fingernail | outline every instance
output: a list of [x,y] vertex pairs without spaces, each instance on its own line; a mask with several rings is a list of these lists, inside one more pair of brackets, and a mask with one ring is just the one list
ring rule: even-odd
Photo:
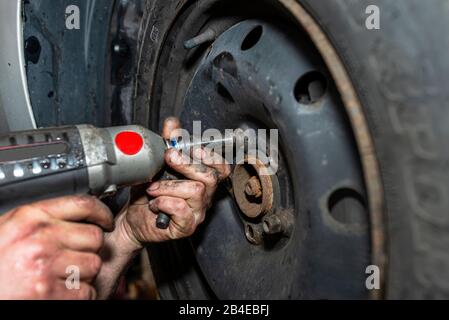
[[179,127],[180,122],[178,118],[172,116],[167,118],[166,117],[165,121],[164,121],[166,125],[170,125],[174,126]]
[[158,182],[154,182],[156,183],[151,184],[149,188],[148,187],[148,191],[155,191],[159,189],[160,187],[160,183]]

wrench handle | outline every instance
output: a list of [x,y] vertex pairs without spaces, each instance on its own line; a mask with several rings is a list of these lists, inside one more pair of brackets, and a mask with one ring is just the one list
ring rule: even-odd
[[168,228],[171,220],[170,216],[162,212],[159,212],[159,213],[156,220],[156,227],[164,230]]

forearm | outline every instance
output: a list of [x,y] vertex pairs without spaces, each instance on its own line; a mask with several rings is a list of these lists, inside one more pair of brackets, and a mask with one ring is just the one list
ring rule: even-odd
[[126,270],[132,260],[141,250],[142,246],[129,238],[127,230],[125,230],[125,224],[121,222],[125,215],[123,214],[116,219],[116,229],[112,232],[105,235],[105,240],[101,255],[103,262],[102,267],[96,279],[95,284],[98,299],[107,299],[115,292],[120,278]]

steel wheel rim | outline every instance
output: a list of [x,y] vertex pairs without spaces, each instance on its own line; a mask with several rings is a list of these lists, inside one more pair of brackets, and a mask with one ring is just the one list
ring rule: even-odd
[[[376,182],[379,186],[379,178],[376,172],[373,168],[377,165],[375,159],[370,158],[372,150],[369,146],[370,138],[365,138],[365,142],[360,143],[360,137],[366,134],[366,130],[358,130],[363,119],[363,114],[356,104],[347,97],[351,94],[341,92],[343,87],[347,91],[353,91],[352,85],[345,82],[349,77],[342,80],[339,68],[344,70],[342,63],[329,58],[329,52],[323,49],[323,42],[329,45],[322,32],[307,13],[294,1],[280,1],[304,28],[319,50],[327,65],[333,78],[336,80],[337,86],[344,102],[344,107],[348,113],[352,125],[357,129],[355,135],[357,143],[361,152],[362,163],[365,170],[365,177],[370,177],[368,184],[369,201],[371,216],[377,216],[377,220],[372,227],[378,235],[373,235],[373,260],[378,266],[383,266],[379,257],[383,253],[383,249],[378,245],[382,243],[379,236],[380,229],[379,226],[379,208],[381,208],[382,197],[378,189],[376,191]],[[377,194],[373,202],[371,199],[372,195],[377,192]],[[376,214],[372,214],[373,208],[376,209]],[[370,167],[369,173],[367,173],[367,167]],[[214,1],[206,1],[210,4]],[[334,67],[336,63],[339,67]],[[357,115],[360,119],[355,119]],[[336,56],[335,51],[332,52]],[[348,85],[351,86],[348,90]],[[366,126],[361,129],[366,129]]]

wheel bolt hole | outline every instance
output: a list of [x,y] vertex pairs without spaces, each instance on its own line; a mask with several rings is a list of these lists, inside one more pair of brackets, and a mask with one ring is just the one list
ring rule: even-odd
[[353,226],[364,227],[368,225],[369,218],[367,209],[365,201],[363,196],[358,192],[352,189],[346,188],[335,190],[331,195],[328,203],[330,215],[337,221],[350,227]]
[[259,41],[262,35],[263,31],[263,27],[259,25],[259,26],[254,27],[247,35],[243,41],[241,47],[242,50],[245,51],[250,49],[256,45]]
[[231,94],[228,90],[222,83],[218,83],[217,86],[217,91],[220,96],[224,98],[224,100],[230,103],[234,103],[235,101]]
[[41,45],[39,41],[36,37],[32,36],[25,41],[25,52],[26,60],[31,62],[35,65],[39,60],[41,52]]
[[238,77],[237,76],[237,67],[236,62],[232,54],[228,52],[222,52],[214,58],[213,63],[214,67],[219,70],[220,73],[224,73],[229,75],[234,78]]
[[295,86],[294,91],[294,95],[296,99],[299,103],[307,105],[315,103],[321,99],[325,95],[327,91],[328,83],[326,77],[320,72],[316,71],[312,71],[307,73],[299,78]]

